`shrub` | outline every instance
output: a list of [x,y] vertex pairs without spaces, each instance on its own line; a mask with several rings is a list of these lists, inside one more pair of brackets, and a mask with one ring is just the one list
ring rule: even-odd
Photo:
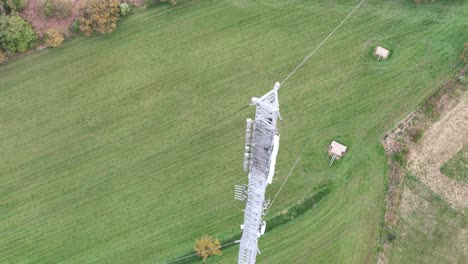
[[125,16],[131,12],[132,8],[133,7],[129,4],[125,2],[121,4],[120,5],[120,14],[123,16]]
[[195,246],[194,244],[194,249],[199,257],[202,257],[205,261],[209,256],[214,255],[221,255],[221,245],[218,239],[213,238],[209,236],[204,236],[196,241]]
[[395,240],[397,238],[396,235],[390,232],[389,231],[386,235],[385,239],[387,242],[391,242]]
[[23,52],[31,48],[33,44],[37,37],[32,28],[30,24],[19,16],[15,14],[10,16],[0,16],[0,46],[12,53]]
[[4,61],[6,60],[6,56],[0,49],[0,64]]
[[406,166],[406,162],[408,153],[409,151],[407,147],[406,146],[402,146],[402,148],[400,149],[392,155],[392,160],[396,163],[403,167]]
[[76,33],[80,32],[80,23],[78,19],[75,19],[72,24],[71,27],[72,31]]
[[93,0],[85,0],[82,5],[80,9],[79,19],[80,25],[80,29],[84,34],[89,35],[94,32],[105,34],[111,33],[116,27],[116,23],[119,18],[119,13],[120,1],[118,0],[97,1]]
[[467,78],[463,75],[462,75],[460,76],[459,76],[458,80],[461,84],[465,84],[468,83],[468,82]]
[[56,47],[60,46],[63,42],[64,41],[64,37],[62,33],[59,31],[55,29],[48,29],[45,36],[45,44],[50,47]]
[[42,7],[43,12],[46,16],[53,17],[65,18],[71,15],[72,8],[72,4],[71,0],[44,0]]
[[28,2],[28,0],[5,0],[5,7],[7,11],[12,12],[16,11],[17,12],[21,12],[26,6]]

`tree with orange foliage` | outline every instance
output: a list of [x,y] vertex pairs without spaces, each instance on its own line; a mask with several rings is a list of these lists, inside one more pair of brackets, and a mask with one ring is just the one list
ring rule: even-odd
[[197,240],[194,246],[194,249],[197,254],[197,256],[202,257],[204,261],[205,260],[210,256],[215,255],[221,255],[221,245],[218,239],[208,236],[203,236],[203,237]]
[[79,27],[82,32],[86,35],[90,35],[91,33],[96,32],[103,34],[107,34],[112,32],[116,28],[116,24],[119,18],[120,6],[120,0],[104,0],[100,1],[92,0],[84,0],[81,5],[78,19],[80,24]]
[[64,38],[63,34],[59,31],[55,29],[51,29],[47,30],[45,38],[45,44],[49,47],[58,47],[63,43],[64,39]]

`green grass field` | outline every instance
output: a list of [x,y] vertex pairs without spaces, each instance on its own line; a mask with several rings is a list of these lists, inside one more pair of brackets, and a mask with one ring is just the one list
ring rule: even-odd
[[445,174],[446,176],[459,181],[463,183],[468,184],[468,145],[464,145],[458,152],[458,153],[444,164],[441,168],[441,172]]
[[[173,144],[249,103],[251,96],[260,96],[285,77],[350,11],[359,1],[246,1],[186,0],[175,7],[159,6],[135,14],[123,20],[112,35],[73,39],[59,49],[48,49],[0,66],[0,263],[162,263],[190,253],[195,239],[203,235],[212,235],[224,240],[240,233],[243,204],[232,199],[234,184],[247,183],[246,174],[242,171],[245,119],[254,116],[252,107],[180,144]],[[293,221],[266,233],[260,240],[258,263],[365,263],[375,261],[384,204],[387,159],[378,139],[382,134],[453,75],[461,65],[459,57],[468,34],[467,4],[462,1],[450,1],[418,6],[408,0],[386,1],[371,0],[366,2],[311,60],[279,90],[284,125],[280,125],[281,143],[275,180],[268,190],[269,197],[273,197],[308,137],[314,132],[311,144],[269,213],[268,219],[309,195],[314,187],[325,181],[334,181],[335,189],[313,208]],[[347,156],[329,169],[326,153],[327,145],[334,138],[350,147]],[[371,50],[379,43],[393,51],[389,61],[376,62]],[[232,263],[236,261],[237,247],[232,247],[210,262]],[[334,104],[330,104],[337,91],[341,91]],[[352,63],[362,54],[355,67]],[[349,76],[342,90],[340,85]]]
[[411,194],[407,196],[412,200],[404,201],[400,209],[399,222],[395,231],[395,239],[392,243],[391,251],[389,255],[390,263],[468,263],[468,257],[466,246],[468,242],[467,232],[468,228],[467,216],[460,211],[452,209],[449,204],[414,177],[407,176],[405,183],[405,191]]

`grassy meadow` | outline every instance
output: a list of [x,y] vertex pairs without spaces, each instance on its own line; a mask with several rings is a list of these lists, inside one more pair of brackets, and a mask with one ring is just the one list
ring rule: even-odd
[[468,228],[467,216],[462,212],[451,208],[449,204],[444,201],[444,199],[435,193],[413,176],[407,176],[403,197],[407,199],[403,201],[400,210],[400,216],[398,225],[395,231],[395,239],[392,245],[389,256],[390,263],[468,263],[468,256],[466,246],[468,242],[467,232]]
[[[0,66],[0,263],[162,263],[190,253],[195,240],[203,235],[213,235],[224,241],[240,233],[244,204],[233,199],[234,185],[248,182],[242,167],[245,119],[254,117],[253,106],[179,144],[175,143],[248,104],[252,96],[260,96],[272,88],[275,81],[281,81],[354,7],[359,1],[309,1],[185,0],[175,7],[157,6],[132,15],[121,21],[111,35],[72,39],[57,49],[48,49]],[[385,154],[378,137],[452,76],[461,65],[459,57],[468,36],[468,5],[462,1],[448,1],[418,6],[407,0],[386,1],[368,0],[336,33],[280,90],[280,103],[284,124],[280,124],[281,142],[275,179],[268,191],[270,199],[274,196],[309,136],[313,135],[311,143],[266,218],[270,219],[310,195],[314,187],[326,181],[334,182],[334,191],[299,218],[264,234],[260,241],[259,263],[375,263],[383,212],[387,168]],[[348,154],[329,168],[326,150],[332,138],[350,147]],[[207,262],[235,263],[238,247],[231,247]],[[371,54],[377,44],[391,49],[389,61],[377,61]]]
[[448,177],[466,184],[468,184],[468,145],[464,145],[458,152],[441,167],[441,172],[444,173]]

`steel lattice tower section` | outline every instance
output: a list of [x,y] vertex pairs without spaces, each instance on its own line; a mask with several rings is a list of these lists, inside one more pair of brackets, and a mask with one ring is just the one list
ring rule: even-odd
[[272,90],[259,98],[253,97],[251,105],[256,105],[256,111],[255,120],[247,119],[246,140],[244,163],[244,170],[249,170],[248,179],[248,185],[235,186],[235,199],[246,201],[246,206],[244,212],[244,222],[241,226],[243,233],[240,242],[240,247],[238,261],[239,264],[252,264],[256,262],[256,254],[260,252],[258,248],[258,239],[265,231],[266,223],[262,221],[263,215],[268,206],[268,202],[265,197],[265,193],[267,185],[271,184],[273,178],[279,145],[279,134],[276,125],[278,117],[281,119],[279,110],[278,91],[281,84],[277,82]]

